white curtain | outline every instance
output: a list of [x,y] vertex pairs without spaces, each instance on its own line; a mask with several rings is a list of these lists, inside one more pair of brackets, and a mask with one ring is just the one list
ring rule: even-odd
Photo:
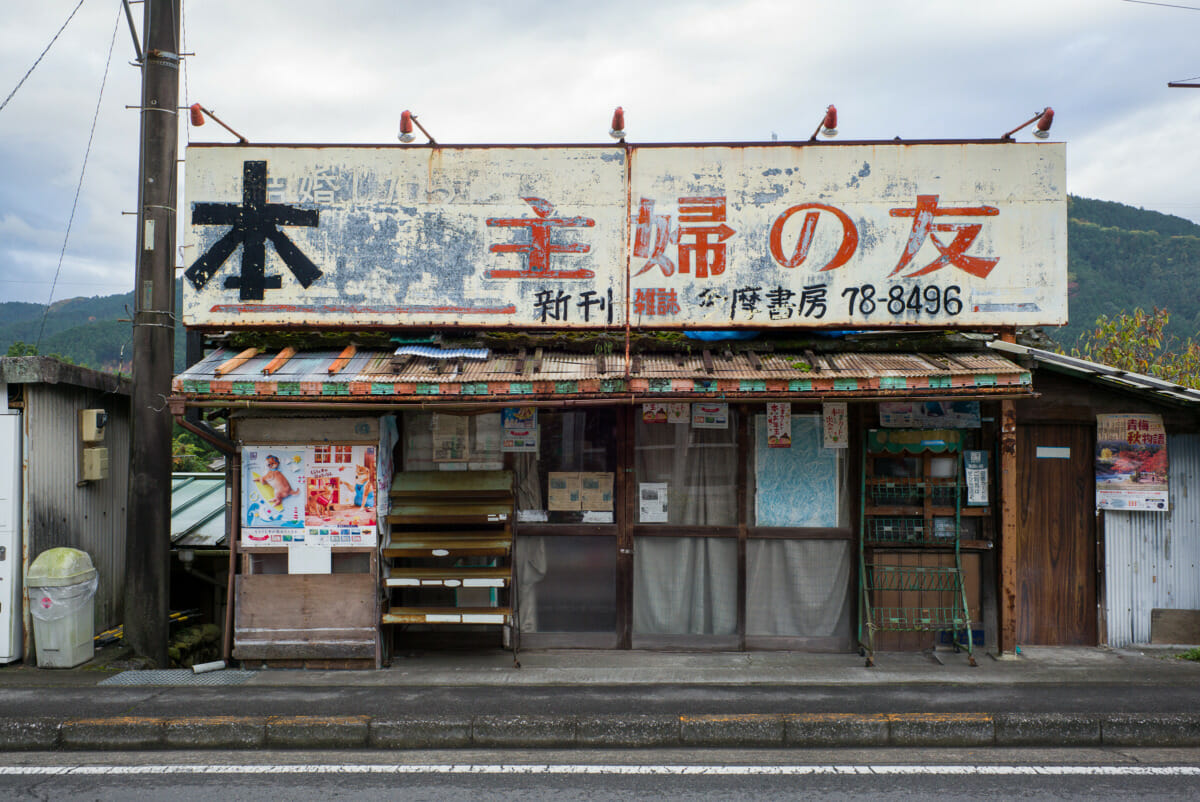
[[737,627],[737,542],[731,538],[635,537],[634,558],[633,633],[638,634],[734,635]]
[[637,430],[636,457],[636,473],[639,483],[666,482],[668,497],[668,523],[680,525],[736,526],[737,466],[736,428],[731,414],[730,427],[726,429],[695,429],[687,425],[639,422]]
[[850,610],[850,580],[853,562],[851,541],[751,539],[747,545],[747,610],[746,635],[753,636],[834,637],[848,634]]

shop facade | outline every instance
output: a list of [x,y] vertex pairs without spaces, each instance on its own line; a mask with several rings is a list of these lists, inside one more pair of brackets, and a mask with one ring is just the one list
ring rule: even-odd
[[[209,339],[208,355],[174,380],[175,403],[228,415],[234,509],[231,656],[251,662],[379,665],[408,644],[471,639],[522,648],[781,649],[927,648],[949,631],[955,643],[1000,643],[1010,612],[997,602],[1004,577],[997,554],[1013,526],[1001,503],[1012,403],[1033,396],[1031,371],[964,332],[1063,322],[1065,311],[1065,203],[1060,146],[971,143],[880,145],[554,148],[193,148],[187,172],[194,255],[185,286],[185,321]],[[243,222],[248,208],[268,221],[261,237]]]

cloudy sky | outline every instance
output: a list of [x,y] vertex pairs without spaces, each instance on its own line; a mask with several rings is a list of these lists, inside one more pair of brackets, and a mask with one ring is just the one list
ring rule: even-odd
[[[1125,0],[1010,0],[999,4],[952,0],[724,0],[697,2],[607,0],[602,3],[373,0],[184,0],[184,103],[201,102],[253,142],[394,143],[400,111],[411,108],[441,143],[584,143],[605,141],[613,107],[624,106],[630,142],[807,140],[830,102],[837,105],[842,139],[995,138],[1049,105],[1057,111],[1051,139],[1067,142],[1069,192],[1149,208],[1200,221],[1200,90],[1168,89],[1166,83],[1200,77],[1200,0],[1140,4]],[[136,208],[138,114],[140,75],[119,0],[87,0],[44,58],[0,111],[0,299],[38,302],[129,291],[133,285],[134,218],[124,214]],[[0,12],[0,103],[17,86],[79,0],[11,1]],[[190,130],[182,116],[181,143],[231,140],[216,124]],[[82,171],[83,181],[64,254],[64,240]],[[94,117],[94,141],[83,169]]]

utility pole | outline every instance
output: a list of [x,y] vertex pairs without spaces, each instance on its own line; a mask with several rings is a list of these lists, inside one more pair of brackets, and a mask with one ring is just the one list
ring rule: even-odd
[[168,407],[174,355],[174,273],[176,229],[180,0],[144,0],[138,221],[133,340],[133,384],[129,495],[127,511],[124,639],[137,653],[151,659],[160,668],[168,667],[171,452],[173,419]]

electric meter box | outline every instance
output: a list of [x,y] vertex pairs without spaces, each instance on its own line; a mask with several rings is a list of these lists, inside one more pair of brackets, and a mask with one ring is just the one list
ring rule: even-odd
[[108,449],[103,447],[90,447],[82,449],[82,480],[87,481],[103,480],[109,478],[109,464]]
[[101,442],[104,438],[104,432],[108,417],[106,411],[102,409],[82,409],[80,413],[80,423],[81,439],[85,442]]

